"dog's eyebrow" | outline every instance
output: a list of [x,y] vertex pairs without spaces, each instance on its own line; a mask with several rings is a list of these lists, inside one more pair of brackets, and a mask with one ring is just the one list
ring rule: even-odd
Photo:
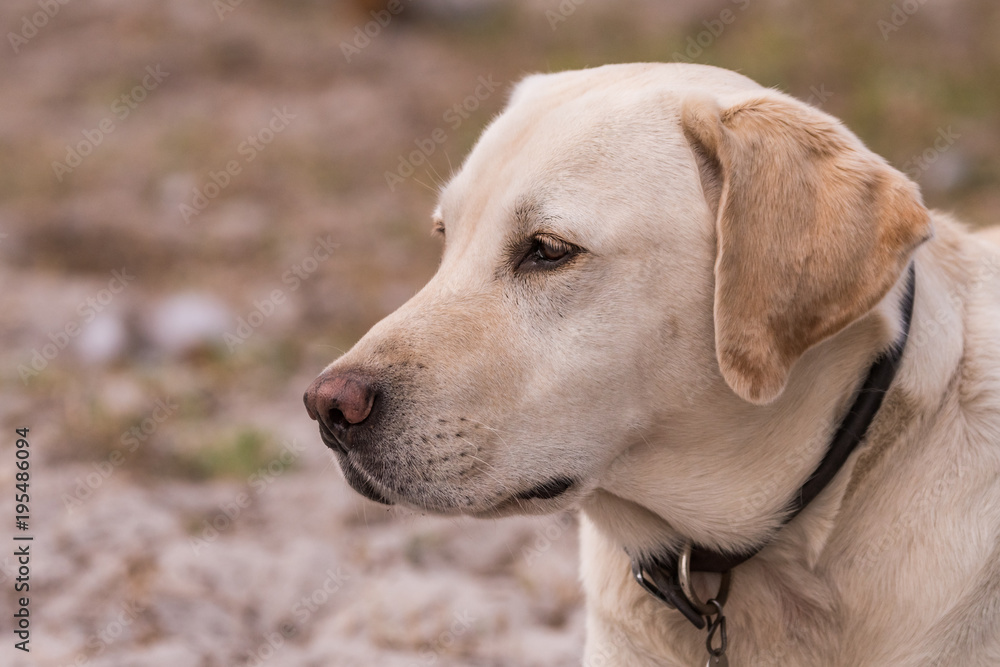
[[536,217],[539,210],[539,204],[532,198],[521,196],[514,205],[513,216],[518,227],[525,227]]
[[549,221],[556,220],[557,217],[547,212],[534,196],[522,196],[516,202],[513,209],[514,229],[515,235],[525,237],[529,236],[536,232]]

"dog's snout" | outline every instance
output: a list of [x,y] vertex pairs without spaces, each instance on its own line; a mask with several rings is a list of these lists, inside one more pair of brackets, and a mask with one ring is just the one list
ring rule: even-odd
[[355,372],[337,373],[324,372],[318,376],[304,394],[304,403],[311,418],[318,421],[337,437],[339,442],[345,445],[347,441],[343,436],[351,427],[362,423],[369,417],[377,394],[371,379]]

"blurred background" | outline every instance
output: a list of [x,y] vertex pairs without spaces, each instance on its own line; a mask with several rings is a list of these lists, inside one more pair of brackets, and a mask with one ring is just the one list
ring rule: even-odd
[[[522,75],[616,62],[689,60],[735,69],[840,116],[872,148],[920,183],[930,206],[953,210],[973,227],[1000,222],[1000,6],[992,0],[701,0],[516,0],[167,0],[16,0],[0,5],[0,282],[0,483],[4,535],[32,535],[30,655],[12,649],[14,558],[0,554],[0,664],[58,666],[401,665],[579,665],[583,633],[573,516],[479,522],[421,516],[368,503],[347,488],[301,405],[310,380],[375,322],[405,301],[434,273],[439,251],[428,220],[437,191]],[[14,529],[14,428],[31,428],[31,511],[28,531]]]

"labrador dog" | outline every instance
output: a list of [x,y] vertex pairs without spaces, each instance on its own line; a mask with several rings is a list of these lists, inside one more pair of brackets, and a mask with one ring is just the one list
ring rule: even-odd
[[[649,666],[705,664],[830,666],[999,665],[1000,645],[1000,245],[925,207],[917,187],[828,114],[727,70],[689,64],[637,64],[527,77],[442,192],[432,220],[445,245],[439,271],[424,288],[319,375],[304,399],[351,487],[371,499],[437,513],[489,517],[581,510],[582,579],[587,601],[586,665]],[[685,546],[744,558],[732,568],[729,594],[717,593],[720,569],[684,571],[690,599],[714,606],[700,625],[664,601],[652,563],[679,564]],[[866,392],[881,401],[851,451],[794,519],[788,508],[824,464],[836,431]],[[897,351],[892,382],[871,386],[866,378],[888,349]]]

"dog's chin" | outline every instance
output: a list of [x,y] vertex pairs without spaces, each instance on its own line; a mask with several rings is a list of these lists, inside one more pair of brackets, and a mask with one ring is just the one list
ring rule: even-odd
[[345,456],[340,456],[340,466],[344,476],[349,485],[358,493],[375,502],[386,505],[393,505],[394,503],[383,495]]
[[412,496],[381,489],[346,456],[340,455],[339,460],[341,469],[347,482],[356,492],[373,501],[386,505],[400,505],[422,512],[431,512],[442,516],[466,515],[478,518],[496,518],[505,516],[550,514],[572,508],[582,497],[580,485],[567,477],[555,477],[530,487],[523,491],[503,496],[497,501],[482,504],[449,502],[449,494],[434,493],[432,497]]
[[492,506],[481,511],[466,512],[472,516],[479,518],[492,518],[522,515],[540,515],[551,514],[575,508],[585,495],[583,485],[567,477],[555,477],[529,488],[525,491],[513,494]]

